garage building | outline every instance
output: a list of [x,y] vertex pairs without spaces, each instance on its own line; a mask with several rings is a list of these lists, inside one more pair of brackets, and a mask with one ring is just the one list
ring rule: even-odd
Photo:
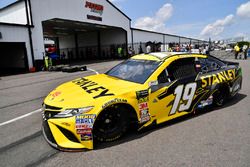
[[18,1],[5,7],[0,10],[0,65],[1,73],[14,72],[25,72],[36,66],[37,71],[43,66],[44,58],[46,51],[46,47],[49,45],[47,41],[53,41],[51,44],[55,45],[56,50],[56,54],[60,60],[64,60],[68,63],[76,61],[81,61],[95,59],[104,59],[119,58],[116,48],[123,48],[123,56],[127,56],[127,49],[130,45],[136,52],[140,46],[144,49],[148,41],[149,42],[160,45],[164,51],[166,48],[164,44],[171,42],[181,43],[199,42],[198,40],[166,34],[131,28],[131,19],[108,0],[29,0],[18,0]]

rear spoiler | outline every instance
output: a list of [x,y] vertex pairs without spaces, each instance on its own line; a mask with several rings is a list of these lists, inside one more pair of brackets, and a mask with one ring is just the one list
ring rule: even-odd
[[240,65],[238,64],[240,63],[236,62],[225,61],[223,62],[229,66],[231,65],[238,66]]

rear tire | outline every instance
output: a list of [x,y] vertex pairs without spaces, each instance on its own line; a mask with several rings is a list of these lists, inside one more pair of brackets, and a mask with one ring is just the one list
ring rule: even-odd
[[100,113],[95,122],[93,131],[94,137],[97,141],[102,141],[100,142],[106,141],[104,142],[113,141],[121,137],[126,131],[128,127],[128,112],[125,108],[116,106],[114,106],[106,109]]
[[227,90],[223,90],[226,88],[220,88],[219,90],[214,93],[213,98],[213,104],[218,107],[220,107],[224,105],[228,94],[226,91]]

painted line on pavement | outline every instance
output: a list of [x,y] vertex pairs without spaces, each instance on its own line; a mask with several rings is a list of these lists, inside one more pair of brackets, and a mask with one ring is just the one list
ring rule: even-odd
[[90,68],[87,68],[88,71],[91,71],[97,74],[98,74],[100,73],[95,70]]
[[41,99],[43,99],[47,96],[43,96],[41,97],[40,97],[30,100],[20,102],[13,104],[12,104],[5,106],[0,107],[0,109],[2,109],[6,108],[11,107],[22,104],[34,101]]
[[24,115],[18,117],[2,123],[0,123],[0,127],[14,122],[18,120],[22,119],[29,116],[33,115],[33,114],[41,112],[41,109],[37,109],[37,110],[31,112]]

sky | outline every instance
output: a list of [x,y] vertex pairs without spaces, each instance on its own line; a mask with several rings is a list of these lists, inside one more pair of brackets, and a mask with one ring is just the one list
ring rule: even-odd
[[[109,0],[125,14],[132,19],[132,27],[137,28],[154,31],[178,35],[207,40],[210,38],[213,40],[217,40],[238,37],[244,37],[245,40],[250,40],[250,0]],[[0,0],[0,7],[4,6],[16,0]]]
[[216,40],[225,39],[243,36],[245,40],[250,40],[250,0],[177,0],[111,0],[116,6],[132,19],[132,27],[138,28],[185,36],[208,40],[210,38]]

